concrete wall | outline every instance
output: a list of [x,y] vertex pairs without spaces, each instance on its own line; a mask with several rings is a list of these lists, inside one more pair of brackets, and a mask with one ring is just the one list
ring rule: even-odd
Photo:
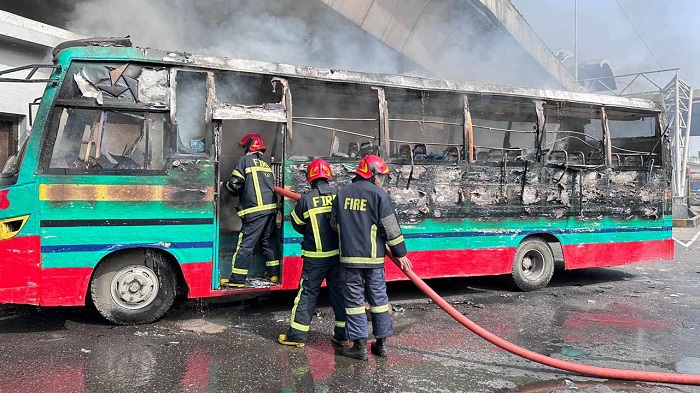
[[[42,63],[47,64],[51,63],[51,49],[59,43],[66,40],[77,39],[83,37],[74,33],[2,11],[0,11],[0,71],[28,64]],[[37,83],[0,83],[0,119],[13,122],[17,130],[15,137],[20,139],[9,145],[14,149],[19,146],[28,133],[29,129],[28,112],[28,104],[36,98],[41,97],[45,88],[45,84]],[[6,77],[23,78],[27,75],[28,71],[4,76]],[[39,79],[49,77],[47,72],[38,72],[34,77]],[[15,153],[10,151],[0,155],[0,157]],[[0,167],[4,166],[4,159],[0,159]]]

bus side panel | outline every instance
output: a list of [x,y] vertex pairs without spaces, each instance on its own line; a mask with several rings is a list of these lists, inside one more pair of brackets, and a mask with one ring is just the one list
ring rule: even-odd
[[213,265],[214,214],[213,209],[214,191],[212,186],[213,165],[210,161],[200,160],[190,162],[182,160],[188,170],[171,169],[167,177],[141,177],[98,175],[44,176],[39,191],[39,205],[43,216],[40,225],[42,240],[43,274],[41,305],[84,305],[93,269],[104,257],[114,252],[132,248],[145,248],[160,249],[171,255],[179,265],[191,292],[206,297],[212,289],[211,281]]
[[566,235],[561,237],[565,269],[572,269],[615,266],[632,263],[653,261],[672,260],[674,256],[674,242],[672,238],[672,216],[666,216],[659,219],[653,220],[637,217],[625,220],[606,218],[596,220],[594,227],[586,221],[570,218]]
[[[413,271],[420,277],[424,279],[452,277],[459,277],[506,274],[511,273],[516,248],[497,248],[495,249],[453,250],[409,251],[408,255],[413,265]],[[385,262],[387,281],[406,280],[407,278],[388,258]]]
[[36,236],[20,236],[0,241],[0,303],[13,303],[38,305],[38,286],[40,267],[40,238]]
[[[36,215],[36,188],[34,184],[19,186],[12,186],[2,191],[2,203],[0,203],[0,221],[7,223],[2,225],[9,229],[8,224],[14,229],[22,222],[21,228],[14,236],[0,241],[0,303],[39,304],[38,290],[39,286],[41,265],[40,238],[37,234],[38,213]],[[26,221],[22,218],[27,216]]]
[[45,306],[80,306],[85,305],[89,282],[93,271],[93,268],[56,268],[52,269],[42,269],[40,305]]
[[282,271],[282,289],[287,290],[295,290],[299,288],[299,282],[301,277],[303,265],[303,259],[299,256],[288,256],[283,258],[284,265]]
[[189,289],[187,294],[188,298],[198,298],[218,296],[221,295],[222,291],[216,291],[212,289],[212,283],[213,265],[209,262],[201,262],[197,263],[191,263],[181,264],[182,273]]
[[674,242],[671,238],[666,240],[589,244],[568,245],[562,246],[565,264],[565,269],[573,269],[597,267],[605,267],[621,265],[637,262],[643,262],[669,260],[673,259],[674,251]]

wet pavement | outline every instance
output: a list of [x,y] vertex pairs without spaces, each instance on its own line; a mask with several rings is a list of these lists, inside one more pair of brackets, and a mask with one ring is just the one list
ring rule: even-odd
[[[274,294],[258,298],[188,301],[178,305],[158,323],[139,326],[113,326],[104,322],[87,308],[46,308],[0,305],[0,392],[110,392],[117,391],[189,392],[270,391],[293,392],[552,392],[700,392],[700,387],[616,381],[583,377],[526,361],[487,343],[452,320],[409,283],[397,283],[389,286],[396,334],[389,341],[390,358],[361,362],[334,356],[328,337],[334,322],[325,294],[311,328],[310,341],[305,348],[284,347],[276,343],[276,336],[287,328],[294,293]],[[634,264],[623,267],[577,271],[557,270],[548,288],[530,293],[517,292],[506,277],[433,280],[428,283],[469,318],[499,336],[535,352],[570,361],[599,366],[650,371],[700,373],[700,240],[692,241],[698,229],[675,229],[676,257],[672,262]]]

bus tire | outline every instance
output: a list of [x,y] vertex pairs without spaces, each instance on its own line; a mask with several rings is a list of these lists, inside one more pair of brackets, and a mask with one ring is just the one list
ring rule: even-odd
[[512,273],[512,277],[517,287],[523,291],[531,291],[540,289],[546,286],[551,279],[554,271],[554,255],[548,243],[541,239],[534,238],[525,240],[519,245],[514,258]]
[[172,267],[158,251],[142,249],[138,250],[129,250],[108,258],[98,265],[91,281],[90,290],[92,301],[96,309],[104,318],[113,323],[122,325],[151,323],[162,317],[172,305],[177,294],[177,279]]

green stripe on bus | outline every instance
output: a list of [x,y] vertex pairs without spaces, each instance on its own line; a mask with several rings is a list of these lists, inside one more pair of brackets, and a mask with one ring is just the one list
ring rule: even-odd
[[[42,256],[42,268],[92,268],[105,256],[110,253],[103,251],[82,251],[80,252],[62,252],[44,253]],[[211,249],[176,249],[166,251],[172,253],[180,264],[202,262],[208,262],[212,260],[212,253]]]
[[75,220],[94,219],[126,219],[130,218],[147,219],[194,218],[213,218],[212,203],[183,205],[178,208],[162,202],[86,202],[82,201],[58,202],[40,201],[39,206],[42,213],[42,220],[65,219]]
[[132,244],[182,242],[211,242],[213,238],[213,224],[211,225],[183,225],[161,226],[113,226],[91,227],[55,227],[41,228],[41,246],[100,244]]
[[[562,225],[543,225],[543,220],[503,220],[497,223],[492,222],[487,225],[483,223],[466,221],[461,224],[452,222],[444,223],[427,220],[419,225],[403,226],[407,249],[417,251],[503,248],[516,247],[524,237],[535,231],[552,232],[558,237],[563,245],[642,241],[653,241],[666,240],[671,237],[671,219],[665,218],[656,220],[645,220],[641,219],[621,220],[601,219],[593,226],[588,222],[572,219]],[[299,243],[287,243],[284,248],[284,256],[297,256],[302,253]],[[285,222],[284,231],[285,238],[297,238],[301,237],[291,227],[291,223]],[[411,236],[422,234],[453,234],[453,237],[431,237],[417,238]],[[465,237],[458,236],[459,232],[463,232]],[[588,234],[587,230],[595,231]]]

